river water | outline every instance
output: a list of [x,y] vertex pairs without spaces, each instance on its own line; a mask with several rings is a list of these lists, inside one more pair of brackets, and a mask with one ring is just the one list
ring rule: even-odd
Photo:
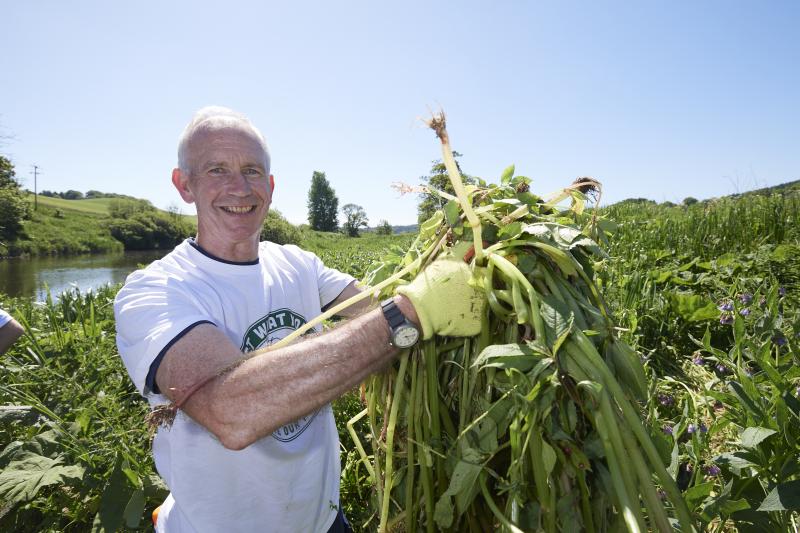
[[27,259],[0,259],[0,292],[10,296],[32,298],[42,302],[45,298],[48,287],[54,298],[63,291],[77,287],[83,291],[110,283],[114,284],[123,282],[128,274],[145,264],[164,256],[167,251],[150,251],[128,252],[113,254],[96,254],[75,256],[49,257],[38,257]]

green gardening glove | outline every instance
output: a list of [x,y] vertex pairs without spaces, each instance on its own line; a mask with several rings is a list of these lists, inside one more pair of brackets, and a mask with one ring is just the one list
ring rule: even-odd
[[479,333],[486,305],[486,296],[482,289],[469,284],[472,274],[470,267],[464,261],[451,257],[447,257],[435,261],[422,271],[411,283],[399,287],[396,292],[405,296],[411,301],[418,316],[422,329],[423,339],[429,339],[435,334],[445,336],[472,336]]

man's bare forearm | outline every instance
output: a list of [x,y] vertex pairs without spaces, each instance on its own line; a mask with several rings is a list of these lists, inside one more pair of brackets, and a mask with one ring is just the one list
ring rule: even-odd
[[[245,361],[232,370],[212,380],[193,394],[183,408],[186,413],[217,436],[227,448],[241,449],[288,423],[310,413],[333,400],[391,362],[399,351],[389,345],[389,328],[381,312],[378,308],[355,318],[330,331]],[[185,365],[192,361],[179,357],[171,358],[169,352],[161,366],[157,377],[160,388],[166,391],[172,386],[179,390],[186,388],[185,376],[211,372],[211,364],[205,371],[195,366],[190,373]],[[197,354],[212,347],[220,339],[202,338],[222,334],[210,326],[200,327],[197,335],[187,334],[178,352],[197,346]],[[398,304],[411,319],[416,319],[413,307],[402,297],[397,297]],[[202,359],[197,362],[203,367]]]
[[17,321],[12,319],[0,328],[0,354],[4,353],[9,348],[20,338],[25,331]]

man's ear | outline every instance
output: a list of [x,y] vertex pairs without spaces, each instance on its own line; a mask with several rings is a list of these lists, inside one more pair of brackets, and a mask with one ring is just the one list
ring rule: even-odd
[[272,193],[274,192],[275,184],[274,175],[270,174],[269,177],[270,188],[270,192]]
[[188,203],[194,203],[194,196],[188,186],[189,179],[187,175],[183,173],[178,167],[172,170],[172,182],[184,201]]

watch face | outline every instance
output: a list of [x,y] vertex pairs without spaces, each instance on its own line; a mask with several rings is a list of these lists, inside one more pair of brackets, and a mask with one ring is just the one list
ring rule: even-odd
[[396,330],[394,334],[392,343],[395,347],[403,349],[413,346],[417,341],[419,337],[419,332],[415,327],[407,325],[403,325]]

